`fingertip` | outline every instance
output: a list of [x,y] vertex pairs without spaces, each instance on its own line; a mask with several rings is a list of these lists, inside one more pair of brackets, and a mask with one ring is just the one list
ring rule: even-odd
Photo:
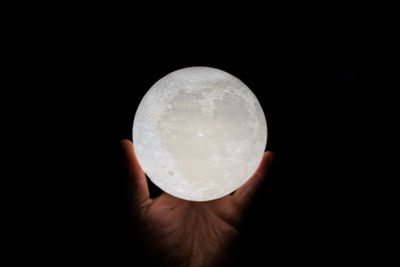
[[123,152],[127,154],[133,153],[134,155],[134,148],[133,144],[130,140],[126,139],[122,139],[120,142],[120,147],[122,151]]
[[123,147],[127,146],[125,145],[133,144],[130,140],[126,139],[122,139],[121,141],[120,139],[120,145]]
[[274,160],[275,156],[275,153],[270,151],[266,151],[266,153],[265,151],[261,160],[261,164],[259,165],[266,163],[266,162],[270,162]]
[[258,168],[256,171],[256,172],[258,175],[262,175],[268,171],[272,165],[274,161],[275,155],[275,153],[270,151],[265,151]]
[[263,159],[264,161],[264,159],[272,161],[275,159],[275,153],[271,151],[266,151],[265,153],[264,151]]

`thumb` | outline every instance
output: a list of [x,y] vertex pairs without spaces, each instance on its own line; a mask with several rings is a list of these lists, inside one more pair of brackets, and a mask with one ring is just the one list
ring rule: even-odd
[[269,151],[265,152],[260,164],[256,171],[250,179],[242,186],[236,191],[232,197],[242,211],[249,205],[251,201],[254,197],[256,193],[258,188],[268,175],[271,169],[272,165],[275,155],[273,152]]
[[130,183],[130,190],[134,207],[134,208],[141,207],[150,201],[149,192],[147,183],[145,175],[136,157],[133,144],[130,140],[125,139],[120,141],[123,156],[128,176]]

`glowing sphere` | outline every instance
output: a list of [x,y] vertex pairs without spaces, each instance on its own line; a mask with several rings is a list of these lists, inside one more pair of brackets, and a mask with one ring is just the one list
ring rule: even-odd
[[204,67],[191,67],[175,71],[167,75],[154,84],[142,99],[135,115],[133,130],[133,140],[136,154],[142,168],[152,182],[169,194],[186,200],[201,201],[216,199],[226,195],[236,190],[250,178],[260,163],[267,142],[267,129],[266,120],[262,109],[256,97],[244,83],[230,74],[214,68]]

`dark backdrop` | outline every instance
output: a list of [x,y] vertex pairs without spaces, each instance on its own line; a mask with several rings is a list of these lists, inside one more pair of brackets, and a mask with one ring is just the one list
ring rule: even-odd
[[[80,167],[67,178],[74,190],[66,202],[73,205],[72,216],[68,218],[67,236],[73,236],[71,253],[83,256],[89,261],[134,262],[146,262],[131,227],[127,181],[123,175],[118,141],[124,138],[130,139],[135,112],[141,99],[149,88],[161,77],[176,69],[192,66],[208,66],[225,70],[242,80],[257,96],[266,115],[268,126],[268,141],[266,149],[274,151],[277,157],[274,172],[263,186],[257,200],[246,215],[238,251],[233,257],[240,266],[258,266],[259,261],[266,262],[340,262],[350,255],[355,255],[356,246],[362,238],[357,218],[360,207],[354,194],[361,181],[347,166],[357,164],[351,157],[356,149],[352,129],[355,123],[353,110],[363,77],[360,47],[351,31],[330,31],[325,27],[308,29],[306,25],[284,24],[271,28],[261,25],[255,29],[245,27],[221,28],[199,28],[189,31],[160,27],[139,32],[114,22],[113,27],[85,27],[73,34],[74,38],[62,40],[63,44],[57,60],[67,63],[62,75],[62,103],[67,102],[65,113],[74,127],[66,130],[71,137],[72,162]],[[157,188],[150,184],[152,194],[158,194]]]

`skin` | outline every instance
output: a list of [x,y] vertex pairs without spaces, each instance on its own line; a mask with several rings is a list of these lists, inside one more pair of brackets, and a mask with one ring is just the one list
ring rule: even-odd
[[132,209],[135,220],[143,237],[145,246],[153,257],[158,260],[161,266],[188,266],[192,267],[203,266],[219,266],[229,258],[229,251],[239,233],[239,227],[246,209],[254,197],[261,183],[266,178],[271,167],[274,156],[273,152],[265,152],[259,167],[251,178],[232,195],[228,195],[219,199],[203,202],[196,202],[180,199],[164,193],[154,199],[150,198],[146,177],[135,155],[133,144],[128,140],[122,140],[121,145],[130,182]]

